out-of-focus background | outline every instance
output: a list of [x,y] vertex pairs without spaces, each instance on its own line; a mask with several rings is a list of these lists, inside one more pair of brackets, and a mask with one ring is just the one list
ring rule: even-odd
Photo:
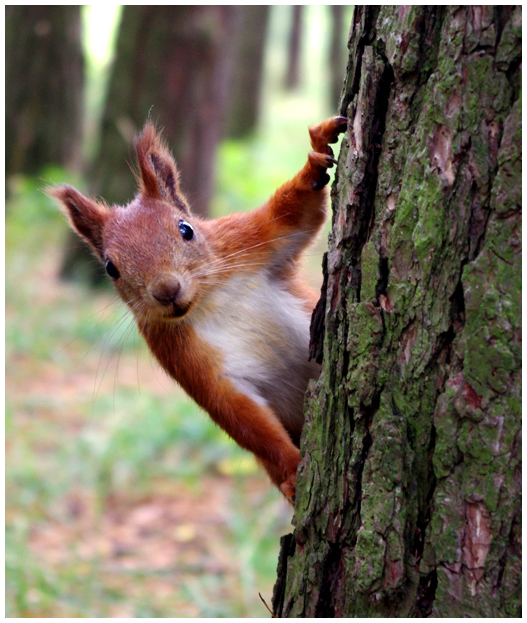
[[[353,8],[338,6],[97,6],[6,6],[6,615],[10,617],[174,617],[267,616],[258,592],[270,603],[281,534],[290,531],[291,510],[249,454],[240,449],[166,377],[139,340],[133,322],[109,288],[96,261],[69,232],[62,216],[41,190],[50,184],[66,182],[113,203],[126,203],[134,194],[132,138],[148,117],[162,128],[175,154],[186,194],[195,212],[212,217],[256,207],[304,164],[309,147],[308,126],[336,113],[347,55],[346,44]],[[306,273],[314,288],[320,286],[324,235],[306,258]]]

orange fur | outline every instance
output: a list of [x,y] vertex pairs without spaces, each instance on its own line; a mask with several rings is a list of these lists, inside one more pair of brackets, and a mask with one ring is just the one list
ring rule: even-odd
[[266,204],[249,214],[233,214],[210,222],[192,216],[186,198],[181,194],[177,169],[171,155],[150,123],[136,142],[139,171],[139,193],[129,206],[109,208],[65,186],[48,191],[61,202],[72,226],[94,249],[112,277],[117,290],[133,312],[141,334],[164,370],[241,446],[254,453],[271,478],[289,500],[294,501],[296,472],[300,457],[298,446],[303,423],[302,402],[308,380],[317,376],[318,365],[308,361],[309,318],[317,298],[301,280],[298,265],[299,256],[316,235],[326,218],[328,169],[335,163],[330,145],[346,127],[347,119],[335,116],[309,129],[313,150],[301,171],[278,189]]
[[162,340],[154,324],[139,324],[141,333],[162,366],[201,407],[242,447],[253,452],[261,461],[273,466],[275,474],[281,474],[274,480],[278,486],[295,471],[300,458],[298,449],[292,443],[287,433],[271,409],[257,405],[235,389],[229,380],[221,376],[221,356],[197,337],[191,326],[183,327],[172,327],[162,332]]

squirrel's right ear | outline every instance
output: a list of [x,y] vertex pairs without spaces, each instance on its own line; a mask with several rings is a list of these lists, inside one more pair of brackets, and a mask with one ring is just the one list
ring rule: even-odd
[[180,190],[179,183],[179,176],[175,162],[169,150],[157,133],[153,124],[149,122],[144,127],[142,132],[135,141],[135,146],[140,173],[139,183],[141,192],[146,196],[158,199],[164,199],[171,203],[184,212],[190,213],[188,205]]
[[103,258],[103,231],[104,225],[110,213],[109,207],[83,195],[72,187],[67,185],[56,187],[49,187],[45,190],[46,194],[57,199],[62,210],[66,215],[72,228],[92,246],[101,259]]

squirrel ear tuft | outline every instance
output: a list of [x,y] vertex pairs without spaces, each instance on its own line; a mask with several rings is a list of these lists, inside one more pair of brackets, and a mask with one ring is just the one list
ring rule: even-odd
[[93,248],[102,260],[104,256],[103,241],[103,231],[104,225],[110,213],[110,208],[106,205],[98,202],[83,195],[71,186],[65,185],[55,187],[49,187],[45,189],[46,194],[57,199],[62,210],[66,215],[73,230],[89,243]]
[[143,194],[150,197],[167,200],[183,211],[188,213],[189,211],[186,201],[180,192],[178,171],[172,155],[156,131],[153,123],[147,122],[140,136],[135,140],[135,146],[140,172],[139,187]]

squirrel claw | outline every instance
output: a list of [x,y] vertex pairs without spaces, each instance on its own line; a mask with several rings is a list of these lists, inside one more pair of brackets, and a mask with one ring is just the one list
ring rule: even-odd
[[338,116],[333,119],[335,126],[336,135],[332,137],[327,141],[330,143],[336,143],[338,140],[338,135],[346,130],[348,126],[348,118],[343,116]]
[[343,131],[347,126],[349,121],[347,117],[343,116],[336,116],[334,119],[335,124],[336,124],[340,131]]

